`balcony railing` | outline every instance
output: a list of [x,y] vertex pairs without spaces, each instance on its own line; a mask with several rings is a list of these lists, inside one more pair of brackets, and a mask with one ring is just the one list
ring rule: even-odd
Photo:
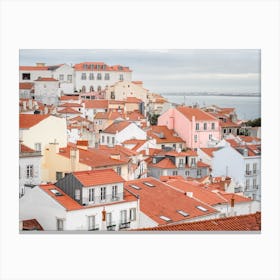
[[245,172],[245,176],[256,176],[258,174],[258,170],[246,170]]
[[95,204],[102,204],[114,202],[123,200],[123,193],[117,193],[117,195],[116,196],[112,196],[112,194],[107,195],[104,197],[98,196],[94,196],[94,200],[90,202],[88,197],[83,197],[83,203],[84,205]]
[[119,227],[119,229],[123,229],[130,228],[130,222],[128,221],[124,222],[120,222]]
[[99,230],[99,225],[96,224],[94,225],[90,228],[87,230],[91,231],[95,231]]
[[115,231],[116,227],[116,223],[114,222],[109,223],[111,224],[107,224],[107,230],[110,231]]

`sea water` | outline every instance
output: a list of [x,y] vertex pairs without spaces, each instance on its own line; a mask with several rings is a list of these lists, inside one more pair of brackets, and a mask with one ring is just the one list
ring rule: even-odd
[[214,95],[216,96],[206,95],[187,95],[165,94],[161,95],[166,98],[169,102],[179,104],[185,104],[188,106],[192,106],[196,104],[202,107],[210,105],[216,105],[219,107],[226,107],[235,108],[239,119],[244,120],[252,120],[261,117],[261,96],[231,96],[233,95],[226,96],[224,95],[220,96]]

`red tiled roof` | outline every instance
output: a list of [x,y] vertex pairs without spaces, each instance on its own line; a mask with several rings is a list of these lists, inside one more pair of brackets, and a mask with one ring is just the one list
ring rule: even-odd
[[[120,160],[114,159],[109,156],[102,151],[98,149],[90,149],[86,150],[82,149],[78,149],[79,151],[79,162],[93,168],[104,168],[114,166],[118,166],[122,165],[127,164],[127,162]],[[66,157],[70,160],[70,150],[72,147],[68,143],[68,147],[60,148],[59,153],[59,155]]]
[[149,163],[149,166],[157,168],[166,169],[176,169],[176,165],[168,158],[165,158],[159,162],[155,164],[151,163],[150,165]]
[[92,108],[97,109],[107,109],[108,107],[108,100],[98,100],[94,99],[96,100],[86,100],[84,101],[85,107],[85,108],[94,109]]
[[40,231],[44,230],[42,226],[40,224],[36,219],[32,219],[28,220],[24,220],[22,221],[23,225],[22,229],[25,230],[40,230]]
[[116,122],[107,127],[103,132],[105,133],[116,134],[116,133],[121,131],[130,125],[131,123],[127,121],[122,121],[120,122]]
[[137,121],[145,119],[145,118],[141,113],[137,111],[133,111],[133,112],[127,114],[128,119],[131,121]]
[[211,157],[215,156],[213,154],[213,152],[214,152],[220,149],[218,148],[200,148],[200,150],[201,150],[206,154]]
[[223,218],[213,219],[201,221],[185,223],[174,225],[166,225],[157,227],[137,229],[137,231],[261,231],[261,212],[257,212],[252,214],[236,216]]
[[[45,185],[40,185],[39,187],[55,200],[60,204],[67,210],[76,210],[84,208],[76,201],[69,196],[59,188],[56,186],[52,184],[49,184]],[[54,189],[55,190],[56,190],[62,194],[62,196],[57,196],[52,192],[50,191]]]
[[114,111],[110,111],[108,112],[97,112],[94,118],[95,119],[102,119],[111,120],[115,120],[119,118],[125,119],[124,118],[124,114],[121,112]]
[[31,90],[33,88],[34,84],[35,83],[19,83],[19,89],[27,89]]
[[[168,224],[168,222],[160,218],[160,216],[165,216],[169,218],[174,222],[190,219],[197,217],[213,214],[217,212],[216,210],[211,207],[200,202],[181,193],[169,186],[152,177],[135,180],[125,182],[125,188],[140,196],[140,211],[155,221],[159,224]],[[185,217],[176,211],[181,210],[189,214],[187,217]],[[204,213],[198,209],[197,206],[201,206],[208,210]],[[154,187],[150,187],[144,184],[144,182],[147,182],[155,186]],[[141,188],[138,190],[130,186],[135,185]]]
[[71,108],[72,107],[65,107],[64,109],[57,111],[57,113],[66,114],[82,114],[81,112],[77,111],[76,110]]
[[61,104],[57,107],[82,107],[82,105],[78,103],[64,103],[62,104]]
[[236,140],[232,139],[226,139],[226,140],[232,147],[236,147],[240,145],[239,144]]
[[74,95],[68,96],[64,95],[66,96],[61,96],[60,99],[61,101],[74,100],[79,100],[79,96]]
[[197,122],[198,121],[212,121],[217,120],[215,117],[208,113],[201,110],[197,108],[192,108],[179,106],[175,108],[187,118],[191,121],[192,121],[192,116],[194,116]]
[[72,118],[68,120],[70,121],[83,122],[85,122],[91,123],[93,122],[85,118],[80,116],[77,116]]
[[141,84],[142,86],[143,82],[144,81],[133,81],[131,82],[138,85],[139,84]]
[[141,103],[142,101],[142,100],[135,97],[128,97],[125,99],[125,103]]
[[239,135],[241,136],[237,136],[243,141],[249,143],[254,141],[259,142],[261,141],[261,139],[256,137],[249,136],[245,136]]
[[106,169],[102,170],[96,170],[88,171],[72,172],[73,176],[77,178],[85,188],[86,187],[101,185],[115,183],[119,183],[124,182],[124,179],[119,175],[112,169]]
[[38,79],[34,81],[44,81],[53,82],[57,82],[59,81],[51,77],[38,77],[40,78],[36,78]]
[[32,153],[36,152],[36,151],[27,146],[23,144],[20,144],[20,152],[25,153]]
[[198,161],[197,163],[197,167],[209,167],[211,166],[201,161]]
[[185,141],[181,138],[177,136],[175,136],[175,134],[174,130],[168,129],[167,126],[150,126],[150,127],[147,132],[147,135],[150,137],[154,138],[158,144],[165,143],[184,143]]
[[20,70],[33,71],[44,70],[48,70],[48,67],[46,66],[20,66],[19,69]]
[[20,114],[19,117],[19,128],[23,129],[32,127],[36,125],[50,116],[51,115],[47,115],[31,114]]
[[[133,72],[128,68],[130,67],[126,67],[119,65],[110,66],[105,64],[104,62],[81,62],[83,63],[76,64],[74,65],[74,69],[77,71],[112,71],[129,72]],[[98,69],[97,70],[97,65],[102,66],[105,66],[105,69],[101,69],[101,67]],[[87,69],[84,69],[84,65],[87,65]],[[94,69],[92,69],[90,65],[94,65]],[[119,67],[122,67],[122,69],[119,69]]]

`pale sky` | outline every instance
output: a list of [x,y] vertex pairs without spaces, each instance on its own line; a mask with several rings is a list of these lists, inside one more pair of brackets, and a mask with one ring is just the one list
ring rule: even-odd
[[261,51],[256,49],[248,50],[237,49],[227,50],[205,50],[201,49],[193,50],[175,49],[167,50],[163,49],[157,50],[148,49],[134,50],[127,50],[123,49],[115,50],[88,50],[52,49],[28,50],[20,50],[20,65],[33,65],[37,62],[44,62],[48,65],[61,64],[61,63],[74,64],[87,61],[98,62],[104,62],[109,65],[119,64],[125,66],[129,66],[133,72],[132,76],[133,80],[143,80],[145,88],[149,89],[151,92],[164,93],[212,92],[219,93],[260,93],[260,77]]

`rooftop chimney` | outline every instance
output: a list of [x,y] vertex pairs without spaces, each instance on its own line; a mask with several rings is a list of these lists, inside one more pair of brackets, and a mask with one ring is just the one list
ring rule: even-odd
[[37,62],[36,65],[38,67],[44,67],[45,65],[45,63],[41,62]]

